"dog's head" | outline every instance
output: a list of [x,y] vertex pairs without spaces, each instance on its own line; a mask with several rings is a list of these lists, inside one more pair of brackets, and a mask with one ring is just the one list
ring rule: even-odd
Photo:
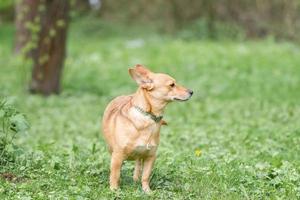
[[132,78],[136,81],[139,86],[143,88],[148,92],[151,97],[156,99],[169,102],[172,101],[185,101],[189,99],[192,95],[193,91],[177,84],[174,78],[173,78],[166,74],[152,72],[144,66],[138,64],[133,68],[129,68],[129,72]]

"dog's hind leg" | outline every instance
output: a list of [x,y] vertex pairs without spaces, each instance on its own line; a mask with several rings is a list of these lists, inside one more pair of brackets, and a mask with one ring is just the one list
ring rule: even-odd
[[133,173],[133,179],[136,183],[138,181],[141,175],[142,167],[142,160],[138,159],[135,161],[134,175]]

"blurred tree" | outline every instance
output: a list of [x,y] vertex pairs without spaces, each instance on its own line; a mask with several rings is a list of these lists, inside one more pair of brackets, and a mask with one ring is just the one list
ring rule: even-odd
[[[125,0],[101,0],[101,6],[100,13],[102,17],[108,20],[120,22],[139,23],[146,24],[161,25],[163,31],[170,32],[175,32],[181,29],[183,30],[189,27],[199,26],[198,29],[207,29],[202,31],[208,38],[217,38],[218,35],[223,35],[222,31],[226,30],[231,35],[235,30],[239,29],[249,37],[263,37],[271,35],[277,38],[300,39],[300,0],[210,0],[151,0],[133,0],[129,1]],[[79,1],[86,1],[84,0],[76,0]]]
[[14,0],[1,0],[0,5],[0,24],[2,20],[5,21],[11,21],[13,18],[14,13],[13,11],[14,5],[13,7],[14,3]]
[[[29,0],[20,0],[16,3],[15,8],[15,20],[16,28],[15,49],[15,53],[20,53],[22,49],[24,52],[27,51],[26,54],[29,54],[28,48],[29,48],[30,41],[31,37],[32,39],[31,34],[34,30],[33,29],[32,31],[34,18],[37,17],[36,19],[38,19],[37,14],[38,5],[37,1]],[[26,45],[26,43],[28,47],[27,50],[23,49]]]
[[30,92],[35,93],[40,93],[44,95],[49,95],[53,93],[59,93],[60,89],[60,79],[66,52],[66,46],[70,1],[68,0],[18,0],[16,4],[16,36],[15,51],[23,53],[25,57],[31,59],[33,64],[32,75],[32,79],[30,85]]

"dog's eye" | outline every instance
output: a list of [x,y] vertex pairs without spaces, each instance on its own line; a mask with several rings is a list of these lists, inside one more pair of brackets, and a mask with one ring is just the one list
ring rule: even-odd
[[170,84],[170,87],[175,87],[175,83],[171,83],[173,84]]

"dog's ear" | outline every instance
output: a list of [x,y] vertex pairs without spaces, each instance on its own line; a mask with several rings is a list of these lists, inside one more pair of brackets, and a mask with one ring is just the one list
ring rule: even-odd
[[146,89],[149,90],[153,89],[153,82],[151,78],[150,77],[151,71],[142,65],[138,64],[133,68],[129,68],[129,73],[133,79],[137,82],[137,84],[141,86],[141,87]]

